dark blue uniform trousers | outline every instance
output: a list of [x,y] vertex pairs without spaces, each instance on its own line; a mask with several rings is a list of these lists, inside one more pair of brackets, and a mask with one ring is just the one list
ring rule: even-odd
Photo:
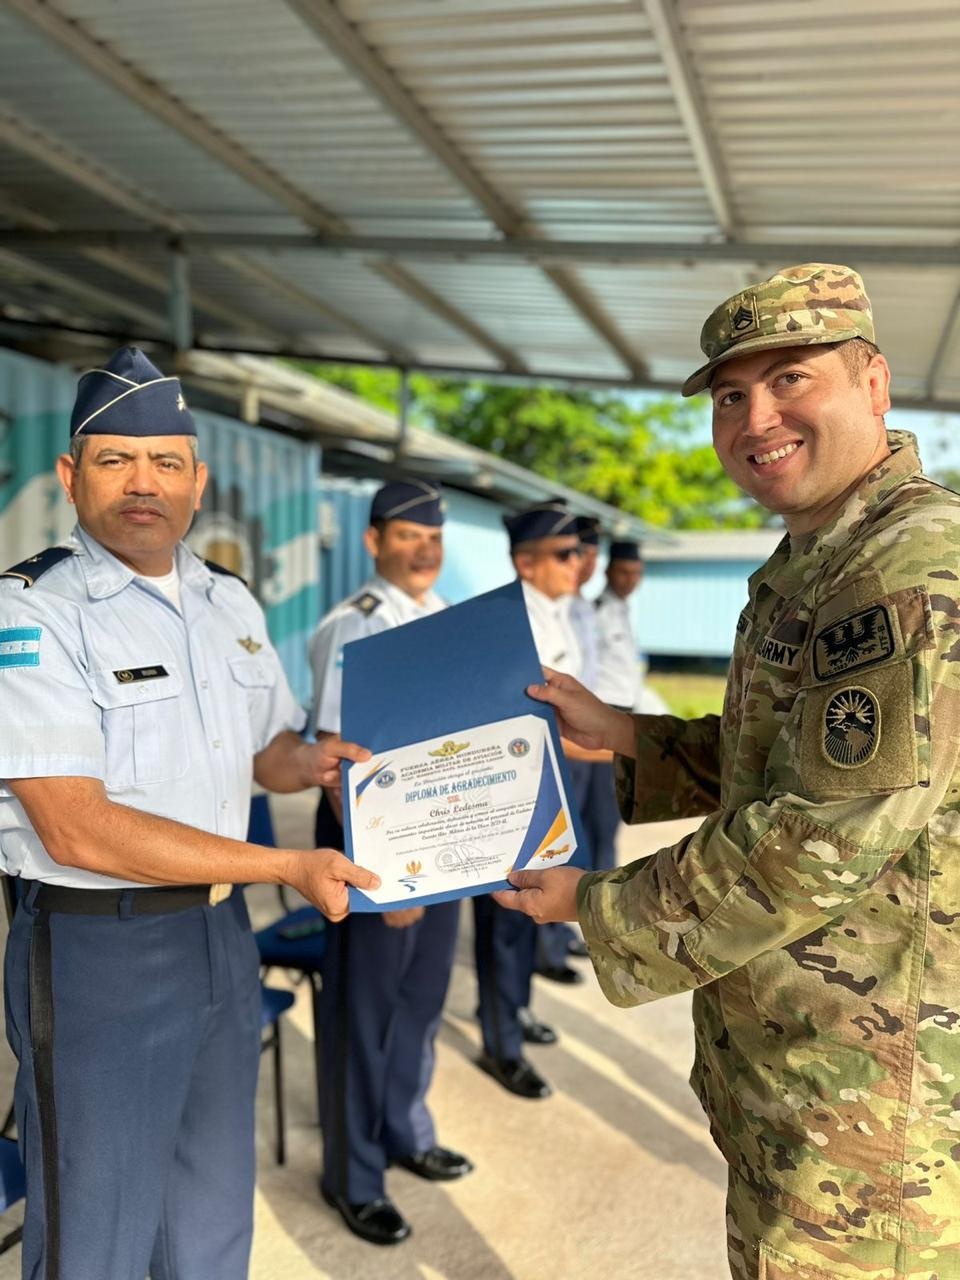
[[[592,771],[598,766],[586,761],[567,760],[566,765],[572,788],[572,797],[581,817],[581,825],[587,844],[585,865],[595,869],[593,857],[594,835],[587,822],[586,813],[591,797]],[[551,923],[538,927],[537,954],[539,965],[560,968],[567,964],[568,944],[576,935],[567,923]]]
[[[241,892],[215,908],[201,905],[171,914],[127,916],[130,895],[123,895],[118,916],[48,913],[34,908],[32,888],[16,911],[5,960],[7,1036],[19,1063],[15,1089],[16,1118],[27,1177],[22,1273],[28,1280],[142,1280],[148,1271],[155,1280],[240,1280],[247,1275],[255,1181],[254,1106],[259,1056],[259,962]],[[52,972],[52,1020],[47,1014],[42,990],[45,952]]]
[[479,1013],[484,1048],[487,1054],[498,1059],[519,1059],[523,1051],[522,1029],[517,1016],[519,1008],[529,1006],[537,943],[537,926],[533,920],[522,913],[501,907],[488,895],[474,897],[475,927],[475,955],[478,981]]
[[[434,1125],[425,1101],[434,1068],[434,1046],[453,963],[459,915],[458,901],[428,907],[421,921],[404,929],[390,928],[379,914],[352,914],[339,924],[329,925],[320,996],[322,1070],[323,1186],[351,1203],[365,1203],[384,1196],[384,1171],[392,1159],[426,1150],[436,1143]],[[325,797],[318,810],[316,830],[317,846],[343,847],[343,832]]]
[[588,773],[580,807],[584,830],[591,852],[593,870],[610,870],[616,866],[616,837],[622,820],[617,800],[613,763],[588,763],[583,766]]

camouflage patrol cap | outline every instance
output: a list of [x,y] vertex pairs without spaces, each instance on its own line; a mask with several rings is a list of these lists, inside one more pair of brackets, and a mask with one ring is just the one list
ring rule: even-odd
[[709,387],[713,370],[724,362],[759,351],[797,345],[832,343],[858,338],[875,343],[871,306],[860,275],[849,267],[832,264],[812,263],[789,267],[727,299],[711,313],[701,331],[700,346],[709,360],[683,383],[682,394],[689,397]]

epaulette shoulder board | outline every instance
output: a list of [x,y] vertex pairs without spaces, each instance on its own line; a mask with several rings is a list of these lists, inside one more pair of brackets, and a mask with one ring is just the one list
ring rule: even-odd
[[233,578],[247,586],[247,582],[242,576],[211,560],[205,559],[204,563],[208,569],[217,574]]
[[360,595],[351,601],[352,606],[366,616],[371,615],[379,606],[382,602],[381,598],[370,592],[365,592]]
[[0,573],[0,578],[19,579],[25,588],[32,587],[41,576],[75,552],[69,547],[55,546],[47,549],[23,561]]

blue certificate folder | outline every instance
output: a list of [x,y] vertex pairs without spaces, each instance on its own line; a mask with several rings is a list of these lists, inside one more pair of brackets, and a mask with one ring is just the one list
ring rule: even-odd
[[[340,731],[345,740],[361,743],[377,754],[429,739],[527,714],[547,721],[578,846],[569,864],[586,865],[585,844],[552,708],[525,695],[527,685],[543,682],[543,670],[535,648],[520,583],[516,581],[438,613],[346,645],[344,651]],[[381,904],[360,891],[350,888],[351,910],[371,913],[441,902],[510,887],[506,881]],[[346,764],[343,765],[346,855],[354,859]],[[527,841],[514,864],[518,870],[534,854],[538,841]],[[554,813],[560,801],[553,791]],[[550,795],[541,795],[545,804],[551,803]]]

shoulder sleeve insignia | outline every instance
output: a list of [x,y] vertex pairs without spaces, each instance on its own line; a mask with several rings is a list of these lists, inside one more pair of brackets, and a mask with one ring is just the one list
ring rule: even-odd
[[828,762],[841,768],[856,768],[869,762],[877,752],[880,740],[881,715],[879,703],[874,694],[866,688],[853,686],[843,689],[828,699],[824,710],[821,745],[823,753]]
[[17,579],[21,580],[25,588],[32,587],[41,576],[57,564],[74,554],[71,548],[57,546],[45,550],[0,573],[0,577]]
[[382,602],[381,598],[370,592],[365,592],[351,601],[352,606],[366,616],[370,615],[379,607]]
[[814,641],[813,664],[815,677],[821,681],[829,681],[850,671],[875,665],[894,654],[896,646],[895,635],[887,608],[883,605],[876,605],[839,619],[818,631]]
[[216,574],[230,577],[236,579],[246,586],[250,586],[240,575],[213,561],[206,559],[203,562],[208,569]]

